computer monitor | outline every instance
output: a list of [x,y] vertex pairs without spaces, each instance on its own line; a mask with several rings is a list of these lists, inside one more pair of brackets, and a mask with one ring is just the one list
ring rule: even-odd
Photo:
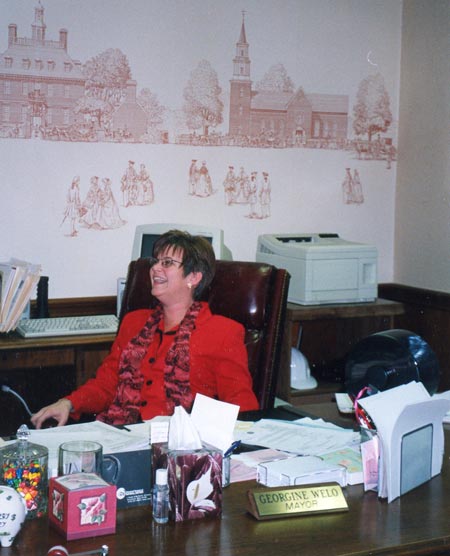
[[164,223],[142,224],[136,227],[132,251],[132,261],[142,257],[152,257],[154,244],[161,235],[170,230],[175,229],[185,231],[193,235],[199,235],[206,238],[211,244],[215,253],[216,259],[228,260],[232,260],[231,252],[224,244],[223,235],[223,230],[213,227],[190,224]]

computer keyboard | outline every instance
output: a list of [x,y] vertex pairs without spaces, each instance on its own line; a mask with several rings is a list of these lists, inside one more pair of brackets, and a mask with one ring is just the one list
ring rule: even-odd
[[118,318],[112,314],[102,315],[76,316],[32,319],[24,319],[20,320],[16,330],[20,335],[26,338],[79,335],[84,335],[116,333],[118,326]]

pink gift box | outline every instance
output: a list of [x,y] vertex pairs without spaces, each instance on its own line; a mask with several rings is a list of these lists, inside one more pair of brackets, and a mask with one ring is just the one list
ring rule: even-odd
[[116,532],[116,486],[109,484],[96,474],[90,473],[77,473],[58,477],[50,478],[49,495],[49,523],[65,536],[67,540],[111,534]]
[[166,444],[152,444],[152,469],[155,473],[157,468],[168,468],[169,498],[170,507],[169,515],[172,520],[179,521],[215,517],[220,517],[222,513],[222,452],[204,446],[202,449],[190,451],[184,450],[169,450]]

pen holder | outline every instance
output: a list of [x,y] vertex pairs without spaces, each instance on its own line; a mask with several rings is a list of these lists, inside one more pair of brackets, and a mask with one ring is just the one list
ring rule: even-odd
[[168,468],[169,498],[170,503],[169,518],[174,521],[181,521],[222,516],[222,470],[223,456],[220,451],[204,446],[198,450],[169,450],[167,444],[152,444],[152,469]]

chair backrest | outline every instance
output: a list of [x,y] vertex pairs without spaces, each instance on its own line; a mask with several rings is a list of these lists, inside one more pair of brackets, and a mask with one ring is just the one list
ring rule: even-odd
[[[287,271],[265,263],[253,262],[225,261],[218,260],[215,276],[208,290],[204,292],[203,300],[208,301],[213,313],[231,318],[241,323],[245,329],[245,340],[248,352],[249,369],[253,379],[253,388],[262,410],[272,408],[274,404],[285,322],[285,314],[290,276]],[[156,302],[150,292],[151,288],[149,274],[150,263],[148,259],[139,259],[130,263],[122,301],[120,320],[129,311],[152,306]]]

